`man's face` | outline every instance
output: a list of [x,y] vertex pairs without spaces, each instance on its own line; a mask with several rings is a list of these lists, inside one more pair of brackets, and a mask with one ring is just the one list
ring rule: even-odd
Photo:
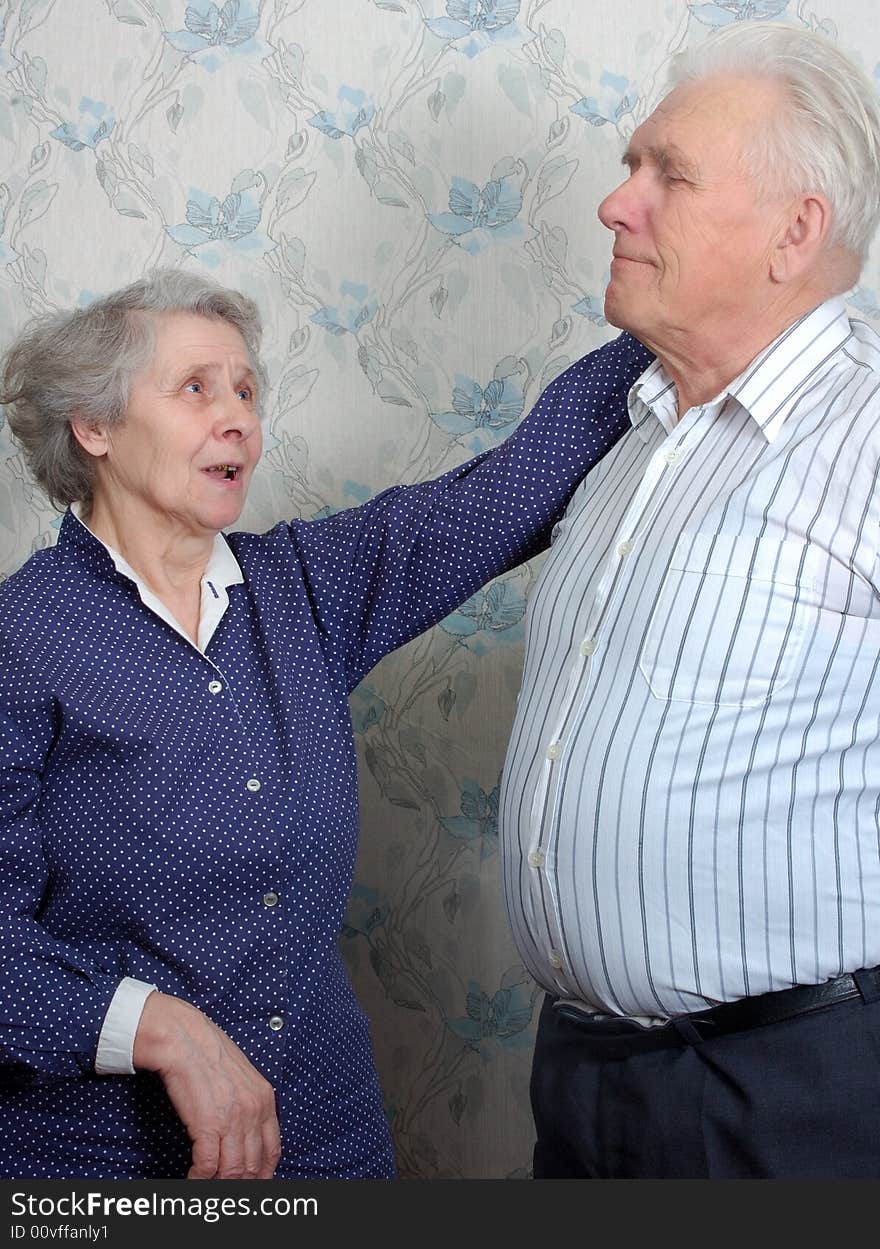
[[633,134],[623,159],[629,170],[628,178],[600,204],[598,217],[615,235],[610,281],[605,294],[605,316],[612,325],[629,330],[660,354],[702,333],[712,337],[737,334],[737,326],[761,312],[770,293],[769,261],[782,218],[780,202],[761,198],[743,159],[743,149],[771,108],[779,107],[778,87],[768,81],[721,76],[677,86]]

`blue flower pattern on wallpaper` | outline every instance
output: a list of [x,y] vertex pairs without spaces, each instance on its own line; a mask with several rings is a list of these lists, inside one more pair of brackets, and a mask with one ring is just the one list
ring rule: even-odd
[[342,936],[348,939],[353,939],[360,936],[369,937],[377,927],[381,927],[385,922],[391,909],[387,900],[380,897],[379,892],[355,882],[350,894],[345,921],[342,928]]
[[231,57],[252,55],[263,57],[271,52],[271,47],[255,37],[260,18],[258,5],[252,0],[226,0],[222,7],[215,3],[192,4],[185,8],[183,29],[164,32],[164,37],[170,45],[213,73]]
[[472,58],[494,45],[507,44],[525,37],[515,24],[521,8],[520,0],[448,0],[446,7],[447,16],[425,20],[426,27],[436,36],[451,43],[457,50]]
[[514,576],[495,582],[478,592],[442,621],[439,627],[451,635],[463,639],[473,638],[477,634],[487,634],[489,638],[494,634],[511,629],[522,621],[526,608],[526,600],[519,578]]
[[489,838],[491,843],[497,844],[500,781],[488,795],[475,780],[466,779],[462,786],[459,815],[441,818],[440,822],[442,826],[451,836],[466,841]]
[[598,326],[605,327],[607,323],[602,311],[604,300],[598,300],[595,296],[586,295],[572,305],[572,310]]
[[626,114],[631,114],[638,102],[639,96],[637,88],[624,77],[605,71],[600,76],[600,90],[598,96],[583,97],[570,107],[570,111],[597,127],[609,123],[617,125]]
[[477,982],[471,982],[466,998],[466,1015],[449,1020],[451,1030],[487,1057],[491,1056],[493,1041],[497,1045],[531,1045],[531,1036],[525,1031],[532,1021],[533,1001],[530,985],[524,978],[499,989],[490,996]]
[[463,375],[457,375],[452,397],[452,410],[430,414],[438,428],[460,440],[468,450],[477,453],[498,442],[511,433],[511,426],[523,415],[524,397],[519,378],[515,375],[492,379],[484,388],[476,381]]
[[257,229],[261,219],[261,206],[256,185],[241,185],[238,178],[231,191],[222,199],[192,188],[186,206],[186,222],[166,228],[167,235],[191,254],[196,255],[208,266],[213,267],[220,263],[225,252],[234,250],[261,255],[275,245]]
[[358,734],[363,734],[380,721],[386,709],[386,705],[380,696],[369,685],[361,684],[350,697],[350,710],[354,732]]
[[375,296],[370,293],[369,287],[346,279],[339,285],[339,294],[342,300],[337,304],[324,306],[310,316],[310,320],[336,337],[346,333],[355,334],[372,320],[378,308],[378,302]]
[[492,243],[509,240],[524,240],[534,234],[533,230],[527,230],[517,219],[523,205],[522,193],[515,174],[492,179],[481,188],[476,184],[460,177],[453,177],[448,199],[449,212],[430,214],[429,219],[436,230],[448,235],[463,250],[476,254]]
[[873,290],[860,284],[848,295],[848,303],[873,320],[880,320],[880,295]]
[[369,124],[376,112],[375,106],[362,90],[343,85],[337,91],[337,107],[335,111],[321,110],[307,119],[308,123],[332,139],[337,140],[347,137],[352,137],[364,126]]
[[79,104],[79,120],[75,122],[66,122],[50,131],[50,136],[77,152],[87,148],[95,149],[101,141],[107,138],[112,132],[116,123],[112,109],[104,103],[84,97]]
[[718,27],[737,21],[757,19],[769,20],[780,17],[788,7],[789,0],[731,0],[727,2],[721,0],[717,3],[689,3],[689,8],[694,17],[706,25]]

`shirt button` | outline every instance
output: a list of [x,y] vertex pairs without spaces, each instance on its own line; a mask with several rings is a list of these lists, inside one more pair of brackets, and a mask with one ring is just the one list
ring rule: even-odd
[[633,551],[633,544],[630,540],[625,540],[618,545],[617,550],[618,555],[622,557],[628,556]]
[[562,751],[562,743],[559,741],[555,741],[548,746],[546,752],[546,757],[551,760],[555,760],[561,757]]
[[539,850],[533,850],[528,856],[528,862],[531,867],[537,869],[543,866],[545,861],[545,856],[543,852]]
[[209,692],[213,695],[219,694],[223,688],[222,682],[218,680],[212,680],[208,685]]
[[595,651],[597,646],[597,642],[595,638],[589,638],[582,641],[580,645],[580,654],[586,657],[591,656]]
[[267,907],[274,907],[279,902],[279,895],[273,891],[269,891],[263,895],[262,902]]
[[261,786],[261,782],[256,778],[250,778],[246,784],[246,788],[251,792],[256,792],[260,790]]
[[284,1026],[284,1019],[278,1015],[272,1015],[267,1022],[270,1029],[276,1032],[281,1030]]
[[561,954],[556,949],[549,951],[548,960],[551,966],[555,969],[561,969],[563,966],[563,960]]
[[667,464],[673,465],[679,461],[682,456],[682,451],[670,449],[664,453],[663,457]]

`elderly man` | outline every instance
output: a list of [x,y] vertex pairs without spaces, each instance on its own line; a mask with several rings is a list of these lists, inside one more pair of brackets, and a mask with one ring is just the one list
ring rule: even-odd
[[880,1175],[880,838],[880,571],[880,338],[847,318],[841,294],[855,282],[880,211],[880,111],[868,81],[831,43],[802,29],[747,22],[726,29],[674,64],[673,89],[634,134],[623,157],[629,175],[598,209],[615,238],[605,316],[647,344],[658,356],[628,391],[631,430],[581,484],[560,525],[531,605],[525,675],[506,765],[501,811],[508,904],[521,956],[548,994],[539,1025],[532,1082],[536,1177],[858,1177]]

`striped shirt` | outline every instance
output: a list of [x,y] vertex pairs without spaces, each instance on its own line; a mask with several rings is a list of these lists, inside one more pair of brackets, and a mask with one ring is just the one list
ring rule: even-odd
[[675,385],[655,360],[628,392],[632,429],[582,482],[559,526],[530,604],[524,677],[505,767],[500,812],[508,908],[518,948],[529,971],[548,991],[605,1013],[663,1018],[744,996],[810,983],[880,962],[880,605],[878,465],[880,461],[880,339],[869,327],[848,320],[842,300],[833,298],[790,327],[714,400],[677,417]]

